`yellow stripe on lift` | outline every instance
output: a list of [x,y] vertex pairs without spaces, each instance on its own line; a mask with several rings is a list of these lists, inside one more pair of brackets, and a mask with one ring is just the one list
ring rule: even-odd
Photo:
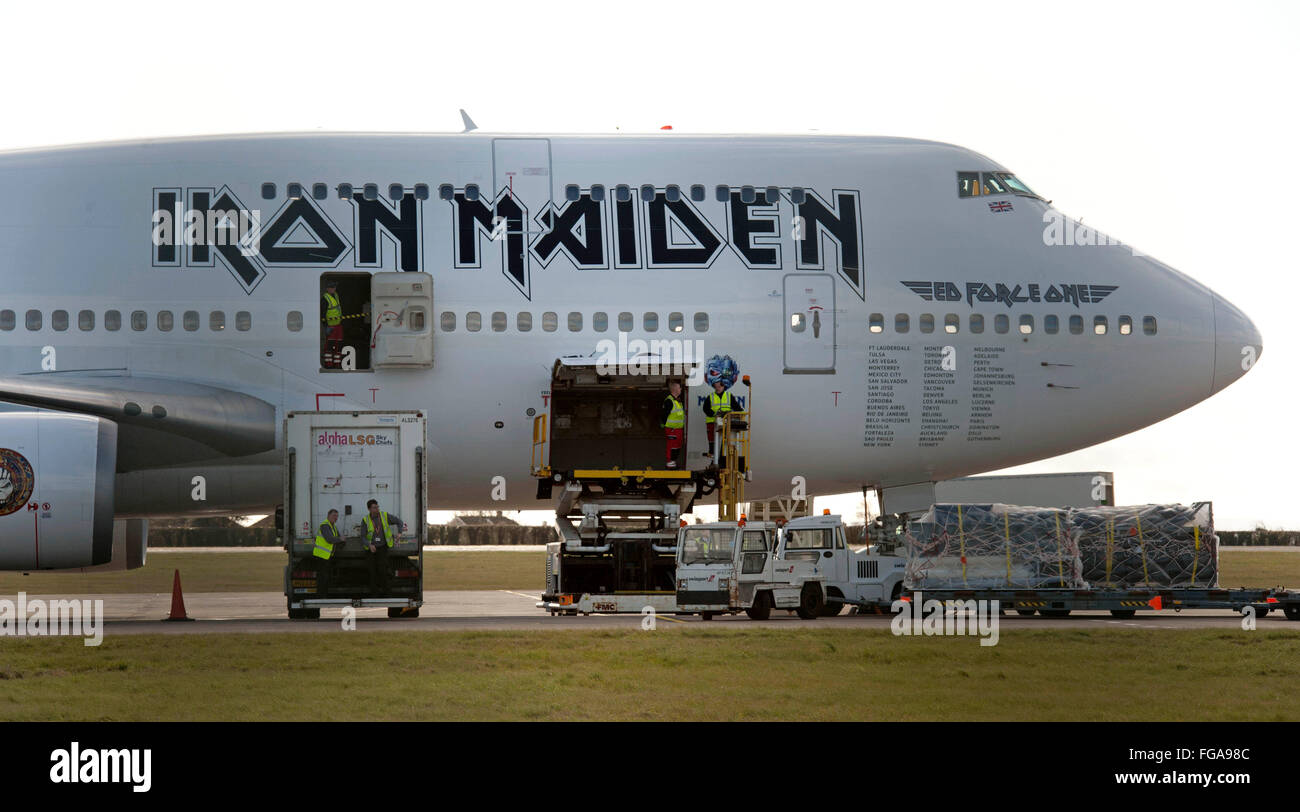
[[690,471],[650,469],[578,469],[573,472],[574,477],[580,479],[640,478],[655,479],[689,479],[692,475]]

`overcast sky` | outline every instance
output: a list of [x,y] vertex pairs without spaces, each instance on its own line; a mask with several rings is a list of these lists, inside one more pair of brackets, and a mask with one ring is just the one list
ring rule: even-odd
[[[291,130],[458,131],[463,106],[484,130],[577,132],[650,131],[668,123],[680,132],[818,132],[912,136],[952,142],[977,150],[1010,168],[1061,209],[1206,283],[1248,313],[1263,333],[1264,352],[1255,370],[1221,394],[1156,426],[1084,451],[1022,467],[1015,472],[1113,470],[1118,503],[1213,499],[1220,528],[1300,527],[1296,511],[1297,326],[1297,83],[1300,79],[1298,4],[965,3],[940,10],[934,4],[614,2],[428,4],[240,3],[24,4],[6,7],[0,148],[153,136]],[[825,503],[851,514],[861,496]]]

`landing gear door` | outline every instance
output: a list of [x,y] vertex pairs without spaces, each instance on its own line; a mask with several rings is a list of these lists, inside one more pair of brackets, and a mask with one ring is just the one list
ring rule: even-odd
[[822,273],[790,274],[784,277],[784,325],[783,330],[784,374],[833,374],[835,370],[835,323],[834,276]]
[[374,274],[371,282],[372,304],[372,368],[430,368],[433,364],[433,332],[432,325],[433,303],[431,274],[416,272],[386,272]]

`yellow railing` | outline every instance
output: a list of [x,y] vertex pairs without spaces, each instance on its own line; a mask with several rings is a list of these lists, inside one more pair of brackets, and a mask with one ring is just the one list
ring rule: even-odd
[[547,413],[536,415],[533,421],[533,440],[531,464],[532,474],[536,476],[545,476],[550,473],[546,469],[547,460],[545,448],[547,439]]

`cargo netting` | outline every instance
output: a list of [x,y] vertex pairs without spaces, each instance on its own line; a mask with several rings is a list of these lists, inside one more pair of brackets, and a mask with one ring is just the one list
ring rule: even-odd
[[998,504],[935,504],[919,521],[913,522],[904,538],[907,558],[906,583],[909,588],[1009,588],[1022,589],[1067,588],[1216,586],[1218,575],[1218,538],[1214,535],[1211,504],[1204,502],[1189,505],[1148,505],[1119,507],[1045,508]]

